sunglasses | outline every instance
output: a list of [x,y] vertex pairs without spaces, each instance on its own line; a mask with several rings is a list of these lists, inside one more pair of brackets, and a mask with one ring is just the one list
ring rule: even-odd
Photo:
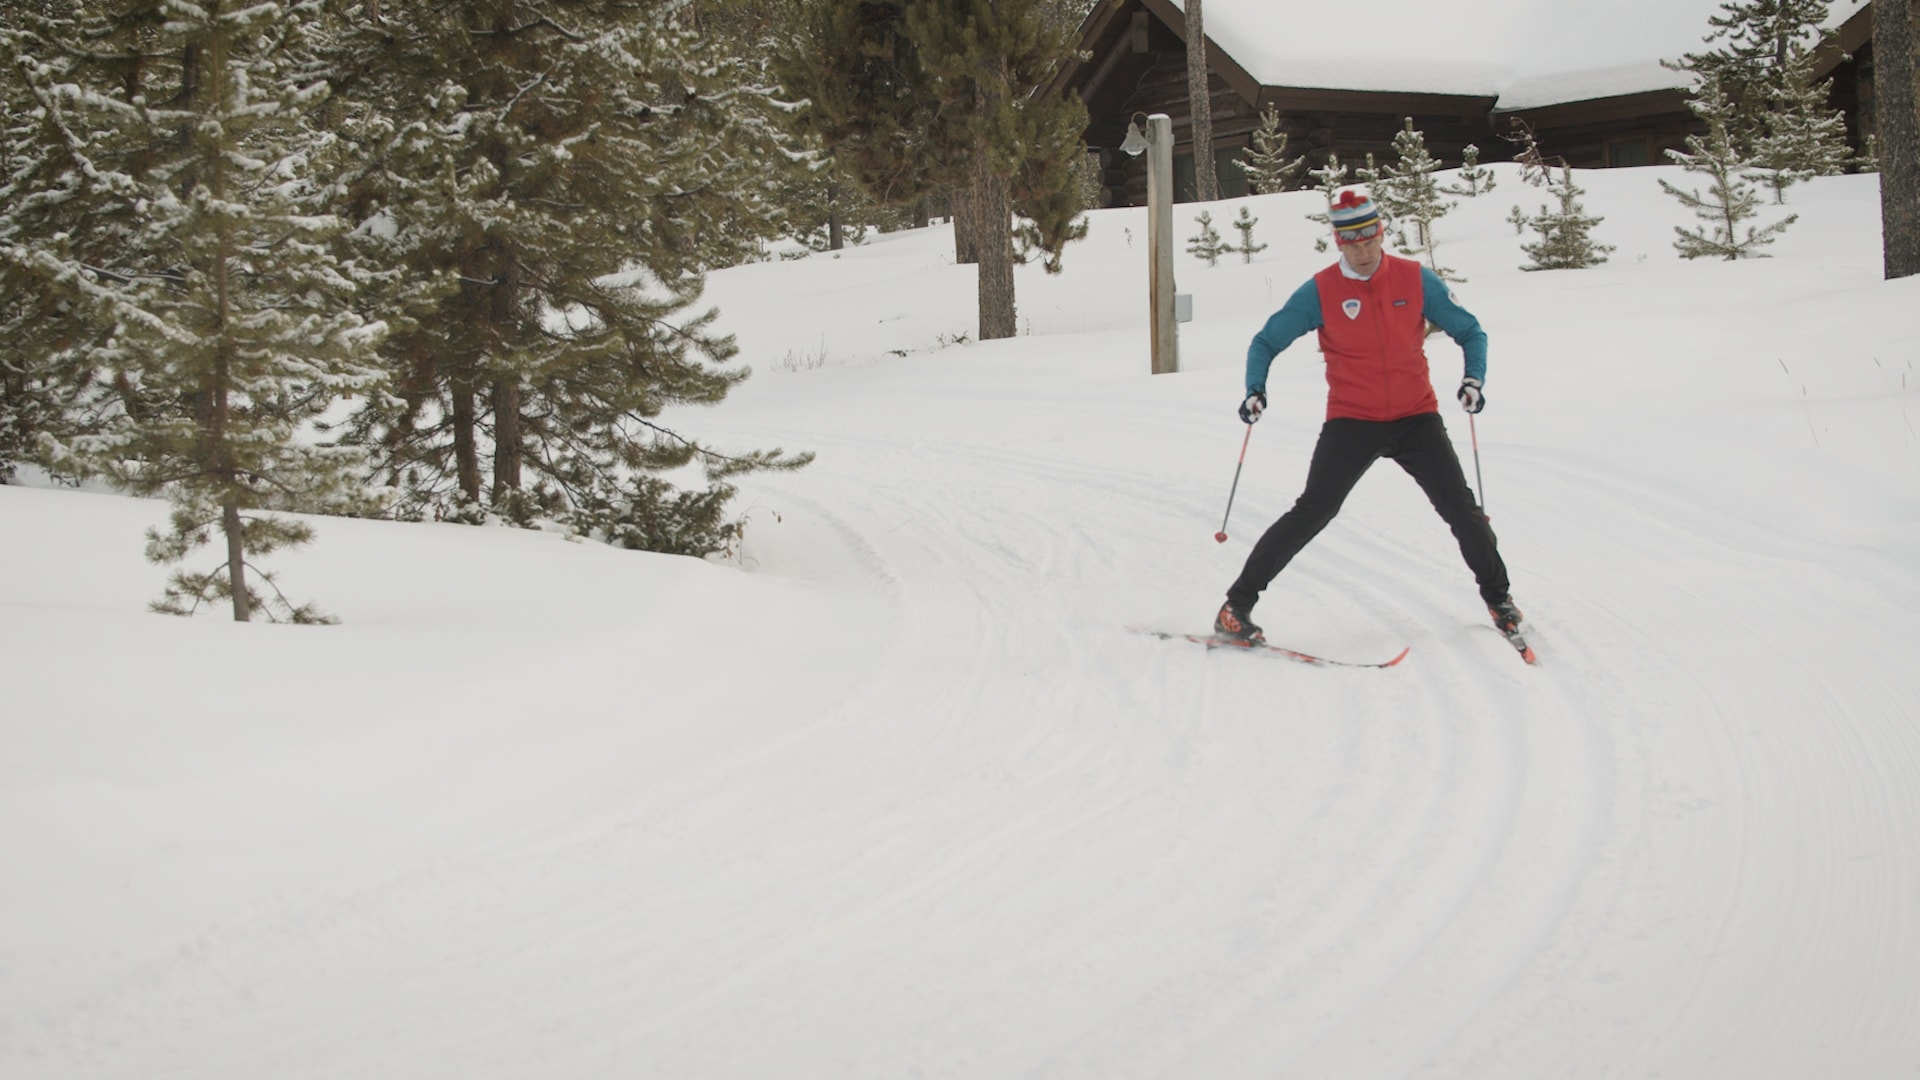
[[1382,227],[1381,223],[1377,221],[1354,229],[1336,230],[1336,239],[1342,245],[1359,243],[1371,239],[1380,234]]

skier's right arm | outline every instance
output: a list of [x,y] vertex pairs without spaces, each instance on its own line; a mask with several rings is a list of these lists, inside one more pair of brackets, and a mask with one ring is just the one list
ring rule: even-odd
[[1322,326],[1321,305],[1316,282],[1310,277],[1266,323],[1252,340],[1247,353],[1246,386],[1249,393],[1264,393],[1267,375],[1273,358],[1301,336]]

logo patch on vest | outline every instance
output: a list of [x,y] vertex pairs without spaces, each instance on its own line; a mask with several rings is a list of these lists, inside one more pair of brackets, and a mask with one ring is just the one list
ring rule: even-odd
[[1342,309],[1346,316],[1351,320],[1357,319],[1362,307],[1362,301],[1356,298],[1344,300],[1342,304]]

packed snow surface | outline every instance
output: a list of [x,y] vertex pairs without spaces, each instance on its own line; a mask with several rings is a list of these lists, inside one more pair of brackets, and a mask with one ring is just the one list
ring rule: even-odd
[[1246,429],[1236,418],[1247,339],[1315,269],[1313,192],[1246,199],[1265,252],[1177,264],[1197,317],[1181,328],[1181,373],[1148,375],[1144,211],[1102,210],[1058,277],[1020,270],[1020,337],[975,342],[972,268],[954,266],[947,228],[873,237],[857,249],[718,272],[708,292],[757,373],[722,406],[661,419],[723,446],[818,451],[812,467],[743,482],[744,545],[730,562],[630,553],[537,531],[322,519],[312,547],[268,559],[287,593],[339,615],[333,628],[148,615],[166,574],[140,557],[163,503],[36,486],[0,490],[0,1077],[233,1079],[1168,1078],[1913,1077],[1920,1068],[1920,801],[1920,279],[1881,281],[1876,177],[1826,179],[1788,192],[1800,220],[1762,261],[1683,263],[1670,245],[1687,212],[1655,187],[1668,168],[1577,174],[1613,259],[1595,270],[1527,273],[1506,213],[1546,201],[1505,166],[1497,189],[1440,221],[1438,255],[1492,338],[1487,409],[1471,428],[1450,400],[1462,360],[1444,336],[1429,345],[1447,423],[1497,529],[1543,663],[1528,668],[1491,627],[1446,529],[1394,465],[1382,462],[1255,611],[1276,643],[1348,660],[1412,653],[1393,670],[1324,669],[1145,637],[1126,625],[1203,630],[1254,539],[1295,497],[1323,414],[1322,370],[1310,339],[1277,358],[1269,414],[1253,429],[1224,545],[1213,542]]

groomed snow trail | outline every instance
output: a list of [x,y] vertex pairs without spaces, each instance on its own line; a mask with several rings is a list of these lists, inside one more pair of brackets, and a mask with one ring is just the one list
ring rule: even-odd
[[[1372,655],[1412,642],[1408,663],[1390,672],[1303,669],[1114,633],[1128,617],[1202,627],[1248,543],[1291,495],[1312,433],[1271,428],[1246,488],[1237,542],[1217,551],[1205,534],[1222,490],[1199,490],[1164,455],[1212,474],[1157,430],[1146,388],[1122,384],[1069,405],[1124,418],[1107,443],[1046,438],[1057,411],[983,416],[981,401],[915,420],[916,444],[835,437],[819,447],[855,483],[841,488],[794,476],[768,488],[809,491],[807,508],[866,538],[899,585],[902,631],[873,681],[867,783],[890,794],[856,799],[863,833],[909,837],[894,871],[838,867],[831,876],[880,885],[875,912],[766,976],[765,1008],[842,963],[846,939],[871,949],[884,990],[858,1013],[867,1044],[916,1049],[872,1059],[815,1033],[847,1004],[838,993],[793,1017],[794,1042],[741,1051],[742,1075],[825,1052],[805,1073],[1072,1076],[1614,1075],[1777,1075],[1882,1069],[1919,1050],[1896,957],[1916,957],[1914,920],[1885,898],[1914,895],[1920,848],[1899,824],[1915,811],[1920,745],[1900,717],[1920,692],[1897,643],[1861,628],[1911,622],[1920,600],[1902,567],[1834,561],[1831,551],[1699,508],[1696,492],[1602,463],[1507,447],[1501,477],[1512,514],[1502,538],[1547,662],[1528,670],[1484,624],[1458,553],[1409,480],[1383,462],[1337,523],[1282,579],[1261,611],[1272,639],[1332,654]],[[1768,609],[1807,594],[1832,600],[1805,626]],[[811,408],[859,415],[864,406],[827,392]],[[986,364],[971,379],[1046,378]],[[914,1002],[899,1031],[884,1029],[899,994]],[[953,805],[978,817],[932,830]]]
[[[58,948],[0,935],[0,1074],[39,1077],[383,1077],[935,1080],[1916,1076],[1920,1059],[1920,678],[1907,653],[1920,638],[1920,499],[1892,391],[1787,397],[1772,358],[1660,353],[1675,297],[1714,272],[1656,266],[1568,279],[1482,271],[1480,315],[1505,336],[1480,431],[1490,508],[1543,664],[1527,668],[1490,627],[1447,531],[1397,467],[1381,462],[1256,612],[1275,642],[1335,657],[1410,657],[1391,671],[1313,668],[1126,634],[1126,623],[1203,629],[1253,540],[1298,492],[1325,391],[1310,359],[1275,365],[1272,411],[1255,432],[1225,545],[1213,543],[1240,439],[1238,350],[1296,266],[1252,266],[1199,309],[1240,313],[1185,330],[1186,373],[1145,377],[1135,334],[1102,330],[1107,289],[1021,278],[1039,332],[1008,342],[894,350],[913,275],[947,276],[937,239],[889,239],[839,260],[746,267],[717,277],[714,292],[761,366],[790,358],[687,426],[719,444],[814,449],[810,468],[741,482],[749,525],[738,568],[658,560],[498,531],[333,522],[289,573],[350,614],[329,667],[249,637],[314,699],[265,733],[242,734],[245,699],[156,671],[153,688],[86,687],[114,707],[178,698],[161,735],[102,722],[100,738],[142,739],[116,769],[65,752],[57,729],[92,715],[30,680],[35,758],[0,772],[4,848],[38,852],[33,821],[59,821],[58,857],[0,879],[18,923],[63,929]],[[1784,260],[1704,291],[1702,340],[1787,341],[1810,313],[1791,304],[1815,273]],[[508,640],[462,583],[538,565],[512,604],[544,617]],[[1586,291],[1606,292],[1613,324],[1644,356],[1566,338]],[[63,608],[52,630],[148,649],[147,623]],[[1878,341],[1904,332],[1835,288],[1808,302]],[[122,510],[18,550],[37,563],[95,531],[128,531]],[[51,665],[47,627],[7,616],[5,652]],[[1130,260],[1118,216],[1098,216],[1085,259]],[[1794,355],[1797,377],[1818,387],[1877,375]],[[1508,247],[1503,204],[1461,214]],[[77,759],[100,771],[69,783],[57,770]],[[454,614],[408,623],[422,602]],[[1465,456],[1465,419],[1444,414]]]

